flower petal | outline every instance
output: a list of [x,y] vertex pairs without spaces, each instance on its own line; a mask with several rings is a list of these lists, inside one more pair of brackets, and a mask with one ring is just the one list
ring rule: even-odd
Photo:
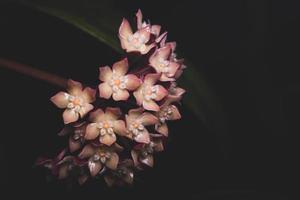
[[50,100],[59,108],[66,108],[69,102],[68,99],[68,94],[64,92],[60,92],[58,93],[52,97],[51,98]]
[[64,124],[67,124],[77,121],[79,117],[79,114],[77,113],[72,109],[67,109],[63,112],[63,116]]
[[157,37],[158,37],[161,29],[161,26],[159,25],[152,25],[151,28],[151,33],[155,35]]
[[71,153],[76,151],[81,148],[81,145],[80,141],[76,141],[71,137],[69,137],[69,149]]
[[145,128],[144,131],[139,134],[136,136],[134,138],[135,141],[141,143],[146,143],[146,144],[150,143],[150,137],[148,132]]
[[105,120],[105,115],[102,109],[98,108],[98,109],[90,113],[89,118],[90,121],[95,122],[100,122],[104,120]]
[[116,135],[114,134],[109,135],[111,134],[106,134],[102,136],[100,136],[100,141],[103,145],[104,144],[108,146],[111,146],[116,140]]
[[114,153],[112,153],[110,158],[105,162],[105,165],[109,168],[113,170],[117,169],[118,161],[119,163],[119,158],[118,154]]
[[78,156],[78,157],[82,159],[91,157],[92,156],[95,154],[95,149],[92,145],[88,144],[89,145],[85,145],[84,147]]
[[143,24],[142,20],[143,16],[141,11],[139,8],[136,14],[137,20],[137,29],[143,28],[142,27],[142,22]]
[[92,104],[86,103],[88,104],[86,104],[83,106],[81,108],[79,112],[81,118],[83,118],[87,113],[91,111],[94,107]]
[[147,54],[154,46],[155,48],[155,43],[153,43],[149,45],[143,45],[140,49],[140,53],[144,55],[145,54]]
[[113,92],[111,87],[108,83],[104,82],[105,83],[101,83],[98,88],[99,88],[99,96],[103,98],[108,99],[110,98]]
[[122,76],[126,74],[128,70],[128,62],[127,58],[123,58],[125,59],[119,61],[115,63],[114,63],[112,67],[113,71],[114,72],[119,75]]
[[82,84],[79,82],[75,81],[71,79],[69,79],[67,83],[68,92],[72,95],[76,96],[81,94],[82,92]]
[[147,112],[146,112],[142,114],[138,120],[144,125],[146,126],[151,125],[158,123],[158,118],[151,114]]
[[144,83],[148,84],[149,85],[153,85],[160,79],[161,75],[160,73],[150,73],[152,74],[147,74],[144,79]]
[[88,125],[86,129],[85,138],[85,139],[90,140],[92,140],[98,137],[100,132],[98,126],[97,128],[97,124],[96,123],[92,123]]
[[139,89],[134,92],[133,93],[134,96],[138,105],[142,105],[144,99],[143,96],[142,91],[142,87],[139,88]]
[[97,161],[98,162],[95,162],[90,159],[88,163],[88,166],[91,176],[95,176],[99,173],[102,168],[102,166],[101,162]]
[[119,28],[119,36],[123,38],[127,39],[127,37],[133,34],[132,31],[132,30],[129,23],[127,19],[123,18],[123,20]]
[[123,100],[124,101],[128,99],[129,97],[129,92],[126,90],[119,90],[113,93],[113,98],[115,101],[119,101]]
[[133,160],[135,166],[138,166],[138,164],[139,166],[138,155],[137,151],[133,149],[132,151],[131,149],[131,156]]
[[126,135],[127,130],[126,129],[125,122],[122,120],[116,120],[118,121],[114,121],[113,127],[114,131],[115,132],[120,135]]
[[144,43],[147,43],[149,41],[151,32],[150,27],[149,25],[146,26],[140,29],[138,29],[136,33],[138,33],[140,37],[143,37],[144,41]]
[[150,101],[143,101],[143,107],[147,110],[152,111],[156,111],[156,112],[160,110],[159,106],[156,104],[158,103],[156,103],[152,100],[148,100]]
[[94,102],[96,98],[95,96],[96,94],[96,90],[89,87],[86,87],[83,91],[82,95],[85,101],[88,103]]
[[132,91],[136,89],[140,86],[142,82],[141,81],[137,76],[132,74],[129,74],[124,77],[127,78],[126,87],[126,89],[128,89],[130,91]]
[[105,111],[105,114],[106,120],[117,120],[122,114],[121,109],[117,107],[107,107]]
[[144,158],[140,159],[141,162],[146,165],[150,167],[153,167],[154,163],[154,160],[153,155],[150,154]]
[[175,105],[171,105],[170,107],[172,111],[171,117],[170,120],[177,120],[181,118],[181,116],[178,109]]
[[156,86],[158,89],[156,93],[156,97],[155,100],[158,101],[162,100],[164,97],[168,95],[168,91],[162,86],[160,85],[156,85]]
[[110,79],[111,81],[112,75],[112,71],[110,67],[109,66],[105,66],[103,67],[99,67],[99,78],[101,81],[108,82]]
[[168,137],[168,127],[166,123],[163,123],[163,124],[156,126],[156,131],[163,135],[163,136]]

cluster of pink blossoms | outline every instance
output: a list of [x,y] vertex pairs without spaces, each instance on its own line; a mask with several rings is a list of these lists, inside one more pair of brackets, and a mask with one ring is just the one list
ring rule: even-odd
[[161,25],[152,25],[143,21],[140,9],[136,14],[137,22],[137,30],[133,32],[128,21],[124,18],[119,29],[119,37],[122,47],[126,52],[128,56],[134,56],[139,59],[138,64],[130,63],[126,57],[110,66],[99,67],[99,77],[100,83],[97,89],[86,87],[74,80],[69,80],[67,92],[59,92],[50,99],[57,107],[63,109],[63,119],[65,126],[58,135],[69,135],[69,145],[53,159],[39,159],[37,164],[45,166],[50,169],[52,173],[61,179],[65,179],[71,176],[75,177],[82,184],[91,177],[102,176],[109,186],[129,184],[133,183],[134,172],[154,165],[154,154],[164,150],[163,144],[169,133],[167,121],[180,119],[181,117],[177,107],[185,90],[176,86],[176,81],[184,70],[183,59],[177,59],[175,54],[176,42],[166,42],[167,32],[161,33]]

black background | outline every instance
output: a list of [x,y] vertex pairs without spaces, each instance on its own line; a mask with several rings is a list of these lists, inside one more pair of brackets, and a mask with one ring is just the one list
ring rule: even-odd
[[[62,127],[60,112],[47,100],[60,89],[46,83],[0,68],[1,137],[0,142],[0,190],[13,196],[19,194],[26,198],[103,198],[150,199],[155,197],[168,198],[180,197],[190,199],[289,199],[291,167],[287,154],[290,145],[287,141],[288,131],[294,130],[299,119],[291,116],[299,112],[299,74],[296,69],[300,66],[299,56],[300,34],[300,14],[298,1],[265,1],[261,0],[235,1],[212,0],[192,1],[128,1],[115,2],[116,7],[125,11],[133,17],[138,8],[142,9],[146,17],[157,23],[162,24],[169,32],[169,38],[176,40],[179,48],[194,63],[204,75],[218,99],[225,114],[226,126],[222,127],[222,135],[210,131],[187,110],[182,108],[183,120],[171,125],[172,131],[166,151],[157,157],[155,168],[139,175],[133,188],[107,189],[102,180],[92,181],[82,187],[67,188],[62,184],[46,181],[44,171],[32,167],[35,160],[39,155],[53,155],[66,142],[55,134]],[[96,85],[99,65],[112,63],[118,59],[118,54],[108,47],[99,43],[88,35],[58,19],[12,3],[0,5],[0,56],[16,60],[63,76]]]

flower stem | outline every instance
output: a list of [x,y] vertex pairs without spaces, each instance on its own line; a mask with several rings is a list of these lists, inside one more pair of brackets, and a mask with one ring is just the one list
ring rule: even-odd
[[0,67],[2,67],[31,77],[50,83],[54,85],[62,88],[66,88],[67,84],[67,79],[61,77],[57,75],[40,70],[14,61],[0,57]]

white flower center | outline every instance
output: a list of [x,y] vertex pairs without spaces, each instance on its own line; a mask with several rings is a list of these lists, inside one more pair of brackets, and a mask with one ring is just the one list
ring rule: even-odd
[[77,96],[73,96],[66,93],[66,95],[65,93],[66,97],[68,100],[67,108],[70,109],[75,110],[73,111],[78,112],[80,111],[82,107],[84,102],[82,98]]
[[102,121],[104,122],[99,122],[97,125],[97,126],[100,130],[100,135],[103,136],[107,134],[111,135],[114,134],[113,127],[113,123],[110,121]]
[[139,49],[146,43],[146,39],[144,35],[140,34],[137,32],[132,35],[128,36],[128,38],[127,39],[131,46],[137,49]]
[[120,90],[122,90],[126,89],[126,84],[128,81],[127,77],[123,76],[119,76],[115,73],[113,71],[113,75],[112,78],[109,82],[109,84],[111,87],[114,93]]
[[153,86],[145,86],[142,91],[142,93],[144,97],[145,100],[148,101],[156,98],[157,97],[158,87],[157,85]]
[[170,119],[170,118],[173,113],[172,108],[169,106],[166,107],[162,109],[161,110],[159,113],[159,119],[161,123],[165,123],[165,121]]
[[129,127],[129,131],[132,133],[134,137],[137,136],[143,132],[145,128],[141,123],[137,122],[134,122],[130,124]]

